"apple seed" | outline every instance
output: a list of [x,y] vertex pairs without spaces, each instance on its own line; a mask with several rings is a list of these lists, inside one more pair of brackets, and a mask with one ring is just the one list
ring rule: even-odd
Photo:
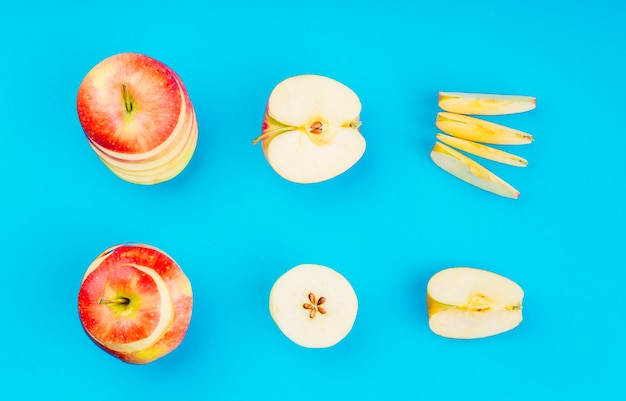
[[327,312],[325,308],[320,306],[326,302],[325,297],[320,297],[317,301],[315,296],[312,292],[308,294],[309,303],[304,303],[303,308],[310,311],[309,314],[309,318],[313,319],[316,315],[318,311],[321,314],[326,314]]
[[313,134],[321,134],[323,130],[323,125],[320,121],[316,121],[312,124],[311,124],[309,132]]

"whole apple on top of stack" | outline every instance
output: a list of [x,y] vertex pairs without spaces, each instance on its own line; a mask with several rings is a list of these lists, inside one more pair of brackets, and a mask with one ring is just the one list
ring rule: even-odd
[[120,53],[107,58],[91,69],[80,84],[77,96],[77,110],[80,123],[92,148],[105,165],[115,174],[126,181],[139,184],[156,184],[173,178],[185,168],[194,153],[197,141],[198,129],[195,112],[187,91],[181,79],[172,69],[156,59],[138,53]]
[[264,155],[271,166],[281,177],[296,183],[317,183],[336,177],[351,168],[364,154],[366,143],[359,130],[361,105],[359,98],[351,89],[334,79],[317,75],[299,75],[287,79],[278,84],[271,93],[268,100],[261,135],[252,142],[261,142]]
[[140,244],[123,244],[111,247],[98,256],[88,268],[83,278],[78,295],[78,305],[79,317],[84,329],[90,338],[102,349],[125,362],[136,364],[145,364],[162,357],[177,348],[182,341],[190,324],[193,300],[191,283],[176,262],[162,251],[152,246]]

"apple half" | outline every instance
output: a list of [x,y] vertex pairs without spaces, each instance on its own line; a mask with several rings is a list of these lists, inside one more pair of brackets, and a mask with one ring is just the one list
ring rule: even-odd
[[125,362],[136,364],[145,364],[160,358],[174,350],[183,340],[191,320],[193,297],[190,282],[177,263],[169,256],[157,248],[142,244],[120,244],[107,249],[92,262],[83,277],[78,296],[78,308],[80,321],[88,336],[102,349]]
[[120,53],[107,58],[91,69],[80,84],[77,96],[78,117],[89,144],[101,160],[114,174],[127,181],[139,184],[156,184],[173,178],[185,168],[193,155],[197,141],[198,129],[195,112],[187,90],[179,76],[172,69],[156,59],[138,53]]
[[527,160],[521,157],[489,146],[444,134],[438,133],[435,138],[448,145],[471,154],[487,159],[509,165],[519,167],[526,167],[528,164]]
[[509,184],[481,165],[463,154],[448,146],[440,142],[436,142],[430,154],[431,158],[435,163],[439,167],[450,174],[468,183],[486,191],[505,197],[515,199],[519,198],[520,192]]
[[438,112],[436,120],[436,126],[445,133],[456,137],[472,141],[492,144],[509,145],[518,145],[532,143],[533,137],[531,134],[478,118],[447,112]]
[[487,337],[508,331],[518,326],[522,320],[522,302],[524,293],[521,287],[513,281],[503,276],[481,269],[466,267],[456,267],[443,270],[432,276],[427,285],[427,310],[430,329],[436,334],[444,337],[458,339],[473,339]]
[[261,140],[263,152],[269,164],[279,175],[287,180],[298,183],[317,183],[336,177],[352,167],[365,154],[366,142],[359,129],[361,124],[360,117],[361,103],[357,95],[345,85],[333,79],[317,75],[300,75],[285,79],[274,88],[269,97],[266,108],[261,135],[253,141],[254,145]]
[[439,92],[438,101],[440,108],[446,111],[460,114],[481,115],[500,115],[520,113],[532,110],[536,107],[536,98],[531,96],[511,95],[488,94],[457,92]]
[[269,307],[271,316],[284,335],[298,345],[309,348],[325,348],[333,346],[339,342],[351,331],[357,315],[358,303],[356,293],[346,278],[336,271],[328,267],[314,264],[303,264],[295,267],[286,272],[276,281],[271,290],[269,300]]

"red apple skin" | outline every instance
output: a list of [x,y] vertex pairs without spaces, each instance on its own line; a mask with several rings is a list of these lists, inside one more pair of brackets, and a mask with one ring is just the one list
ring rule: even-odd
[[[135,364],[146,364],[164,356],[178,347],[184,338],[191,320],[193,301],[191,283],[178,265],[171,257],[155,247],[142,244],[121,244],[110,248],[101,254],[90,267],[84,277],[78,296],[78,310],[81,323],[88,336],[102,349],[125,362]],[[109,349],[99,341],[123,344],[137,340],[137,332],[142,330],[140,326],[138,330],[128,329],[126,333],[118,327],[125,327],[115,315],[107,312],[109,306],[98,303],[105,291],[104,284],[114,278],[111,272],[120,269],[128,268],[129,265],[137,265],[150,268],[158,274],[166,284],[173,303],[174,313],[173,321],[166,330],[155,342],[144,349],[132,352],[122,352]],[[129,291],[141,301],[150,301],[155,296],[144,292],[155,288],[145,278],[141,278],[134,283],[130,281],[126,286]],[[149,326],[143,332],[144,337],[151,334],[150,329],[156,325],[149,319],[139,319],[136,323],[131,317],[130,322]],[[110,329],[117,324],[118,330]]]
[[[181,110],[181,89],[187,97],[187,92],[173,70],[158,60],[145,55],[134,53],[120,53],[107,58],[91,69],[80,84],[77,96],[77,110],[80,123],[87,137],[92,141],[109,150],[122,153],[138,154],[152,150],[165,141],[173,131],[178,121]],[[132,104],[132,111],[127,111],[124,94],[123,85],[127,85],[129,97]]]

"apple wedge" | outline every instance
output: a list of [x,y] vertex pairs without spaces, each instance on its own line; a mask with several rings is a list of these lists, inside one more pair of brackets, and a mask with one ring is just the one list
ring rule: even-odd
[[321,182],[338,176],[353,166],[364,154],[366,143],[359,130],[361,105],[359,98],[351,89],[334,79],[317,75],[301,75],[286,79],[277,85],[270,94],[266,108],[261,135],[252,142],[256,144],[260,139],[265,157],[272,168],[281,176],[287,180],[304,184]]
[[531,96],[511,95],[487,94],[456,92],[439,92],[439,107],[445,111],[462,114],[481,115],[500,115],[520,113],[532,110],[536,107],[536,98]]
[[495,273],[480,269],[467,267],[456,267],[443,270],[432,276],[427,285],[427,310],[430,329],[436,334],[444,337],[458,339],[473,339],[491,336],[508,331],[518,326],[522,320],[522,302],[524,293],[521,287],[511,280]]
[[445,133],[456,137],[472,141],[492,144],[509,145],[518,145],[531,143],[534,137],[530,134],[488,121],[455,113],[443,112],[438,112],[436,120],[436,126]]
[[356,318],[358,307],[357,297],[352,287],[345,277],[331,268],[314,264],[302,264],[291,269],[282,275],[275,283],[270,291],[269,306],[271,316],[281,331],[291,340],[298,345],[309,348],[324,348],[332,346],[341,341],[351,330]]
[[507,152],[485,145],[463,139],[450,136],[439,133],[435,136],[438,140],[448,145],[477,156],[509,165],[520,167],[526,167],[528,164],[527,160],[523,158]]
[[443,143],[436,142],[430,154],[433,161],[443,170],[460,179],[481,189],[504,197],[517,199],[520,193],[514,188],[503,180],[473,160]]

